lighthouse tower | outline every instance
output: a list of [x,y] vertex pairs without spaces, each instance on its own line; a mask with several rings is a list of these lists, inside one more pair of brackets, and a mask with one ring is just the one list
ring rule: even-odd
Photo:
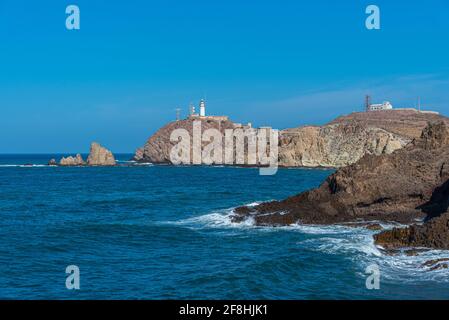
[[200,102],[200,115],[201,117],[205,117],[206,113],[206,107],[204,99],[203,98]]

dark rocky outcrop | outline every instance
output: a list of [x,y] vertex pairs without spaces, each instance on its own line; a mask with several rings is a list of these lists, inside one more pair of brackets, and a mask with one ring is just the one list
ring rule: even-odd
[[424,268],[429,268],[429,270],[427,271],[432,271],[444,269],[448,269],[449,267],[449,262],[448,264],[449,258],[440,258],[442,259],[430,260],[425,262],[421,267]]
[[234,221],[241,221],[251,216],[258,225],[286,225],[299,222],[309,224],[356,223],[360,221],[393,221],[405,223],[416,223],[416,219],[422,219],[423,223],[415,224],[405,228],[394,228],[380,233],[374,236],[376,243],[389,250],[405,247],[425,247],[443,249],[449,249],[449,132],[444,122],[431,123],[423,130],[420,138],[414,140],[404,148],[389,155],[373,156],[366,156],[356,163],[339,170],[328,178],[319,188],[299,194],[282,201],[267,202],[255,207],[240,207],[235,210]]
[[353,165],[341,169],[329,177],[319,188],[305,192],[282,201],[275,201],[261,204],[255,207],[240,207],[235,210],[234,221],[241,221],[251,216],[258,225],[286,225],[299,222],[309,224],[328,224],[375,220],[380,221],[394,221],[404,223],[412,223],[418,219],[426,219],[424,226],[412,226],[406,229],[395,229],[381,233],[376,239],[379,244],[395,247],[410,246],[449,247],[448,214],[441,215],[448,207],[449,153],[449,132],[444,122],[431,123],[424,129],[420,138],[414,140],[404,148],[393,153],[379,156],[367,155]]
[[449,249],[449,211],[440,216],[432,219],[421,225],[413,225],[406,228],[396,228],[382,232],[374,236],[375,243],[387,249],[391,249],[405,247],[424,247],[440,249]]

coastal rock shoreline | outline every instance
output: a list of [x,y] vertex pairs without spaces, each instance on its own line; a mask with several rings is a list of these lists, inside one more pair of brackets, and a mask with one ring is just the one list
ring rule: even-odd
[[[378,156],[366,155],[354,164],[340,169],[326,179],[320,187],[283,200],[264,203],[254,207],[239,207],[234,210],[233,222],[240,222],[250,217],[256,225],[267,226],[283,226],[297,223],[322,225],[333,224],[343,224],[351,222],[373,221],[395,222],[412,225],[407,228],[387,230],[375,236],[376,244],[389,248],[412,247],[427,247],[443,249],[449,249],[449,224],[447,211],[449,203],[449,134],[445,122],[430,123],[422,132],[420,138],[414,140],[405,147],[392,153]],[[416,225],[416,221],[424,221],[423,225]]]
[[[443,121],[449,124],[449,119],[441,115],[421,113],[417,111],[401,110],[390,110],[386,111],[353,113],[349,115],[340,117],[322,126],[305,126],[297,128],[281,130],[279,134],[279,155],[278,168],[341,168],[356,162],[366,155],[376,155],[389,154],[404,147],[414,139],[418,137],[429,121]],[[139,162],[149,162],[157,164],[171,164],[170,157],[170,151],[176,143],[170,141],[170,134],[176,129],[186,129],[192,136],[192,119],[186,119],[169,123],[153,134],[142,147],[137,149],[132,160]],[[203,130],[214,128],[223,133],[225,129],[234,129],[240,125],[228,120],[224,121],[202,120],[202,126]]]

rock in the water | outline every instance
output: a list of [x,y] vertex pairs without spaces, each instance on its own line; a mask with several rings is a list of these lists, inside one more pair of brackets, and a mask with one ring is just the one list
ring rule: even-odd
[[384,228],[379,224],[371,224],[365,227],[367,228],[367,229],[375,231],[381,230]]
[[91,144],[90,153],[87,160],[87,164],[90,166],[114,166],[116,165],[116,161],[114,156],[111,151],[110,151],[103,147],[99,144],[95,142]]
[[85,165],[85,162],[80,154],[77,154],[76,157],[68,156],[70,157],[63,157],[60,161],[59,165],[62,166],[81,166]]
[[429,268],[428,272],[429,271],[434,271],[443,269],[447,269],[449,268],[449,264],[447,263],[443,263],[449,261],[449,258],[441,258],[443,259],[430,260],[425,262],[421,267],[424,268]]
[[438,270],[447,269],[449,268],[449,264],[445,263],[441,263],[441,264],[436,265],[430,268],[429,271],[434,271]]
[[223,135],[226,129],[235,129],[235,124],[231,121],[199,120],[187,119],[169,123],[157,131],[154,135],[149,138],[144,147],[137,149],[134,160],[140,162],[163,163],[171,163],[170,155],[171,149],[178,143],[170,141],[170,136],[174,130],[181,129],[186,129],[192,138],[193,134],[193,121],[201,121],[201,127],[203,132],[209,129],[218,129]]
[[48,163],[49,166],[57,166],[58,165],[56,159],[51,159]]
[[441,249],[449,249],[449,212],[432,219],[422,225],[413,225],[406,228],[396,228],[382,232],[374,236],[375,243],[383,247],[388,248],[413,247],[425,247]]
[[[319,188],[299,194],[282,201],[275,201],[261,204],[254,207],[242,207],[235,210],[237,220],[250,216],[259,225],[284,225],[296,223],[323,224],[352,222],[360,220],[394,221],[404,223],[411,223],[417,219],[432,215],[440,215],[444,207],[446,198],[437,196],[442,185],[449,179],[449,142],[446,138],[447,126],[441,122],[430,124],[423,132],[421,138],[416,139],[404,148],[393,153],[378,156],[367,155],[353,165],[341,169],[329,177]],[[432,197],[440,198],[433,205],[430,201]],[[401,235],[397,237],[403,239],[407,234]],[[409,231],[397,231],[404,234]]]
[[422,264],[422,267],[432,267],[442,262],[446,262],[449,261],[449,258],[440,258],[442,259],[429,260]]
[[417,256],[421,253],[428,251],[430,249],[407,249],[409,250],[405,250],[404,252],[406,256]]

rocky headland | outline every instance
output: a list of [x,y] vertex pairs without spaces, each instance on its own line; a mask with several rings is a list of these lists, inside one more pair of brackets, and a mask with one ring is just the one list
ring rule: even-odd
[[449,118],[433,113],[425,113],[412,110],[387,110],[372,112],[357,112],[340,117],[322,126],[307,126],[284,130],[280,133],[279,156],[280,166],[291,167],[329,167],[340,168],[354,163],[366,155],[376,155],[389,154],[405,146],[415,138],[419,138],[422,131],[426,126],[428,122],[443,121],[449,125]]
[[[137,149],[134,158],[135,161],[142,162],[149,162],[157,164],[170,164],[170,152],[177,143],[170,141],[170,136],[173,131],[177,129],[186,129],[192,137],[193,135],[193,119],[186,119],[183,120],[172,122],[166,125],[160,129],[152,136],[148,140],[142,148]],[[201,126],[203,131],[213,128],[219,130],[223,135],[226,129],[232,129],[236,128],[236,124],[230,121],[201,120]]]
[[326,179],[320,187],[297,195],[282,201],[267,202],[254,207],[241,207],[236,209],[233,220],[237,222],[250,218],[258,225],[280,226],[297,223],[310,224],[341,224],[358,222],[377,221],[396,222],[413,224],[406,228],[387,230],[375,236],[376,243],[387,248],[412,247],[428,247],[449,249],[449,214],[447,213],[449,202],[449,134],[445,120],[426,125],[419,138],[414,139],[404,147],[390,154],[372,155],[366,154],[356,163],[340,169]]
[[99,143],[93,142],[90,148],[90,152],[86,162],[79,153],[74,158],[73,156],[63,157],[60,159],[59,164],[55,159],[51,159],[48,164],[51,166],[61,166],[65,167],[76,166],[115,166],[116,162],[115,158],[111,151],[103,147]]
[[[367,112],[353,113],[349,115],[340,117],[322,126],[305,126],[297,128],[281,130],[279,134],[279,167],[329,167],[340,168],[354,163],[366,155],[376,155],[389,154],[404,147],[414,139],[419,137],[427,122],[443,121],[449,124],[449,119],[440,115],[409,110],[388,110],[390,111]],[[175,129],[184,128],[192,135],[192,119],[187,119],[169,123],[160,129],[148,139],[144,146],[136,151],[134,158],[137,162],[170,163],[170,151],[176,143],[170,141],[170,135]],[[202,129],[216,128],[223,133],[225,129],[236,129],[236,123],[229,121],[202,120]]]

